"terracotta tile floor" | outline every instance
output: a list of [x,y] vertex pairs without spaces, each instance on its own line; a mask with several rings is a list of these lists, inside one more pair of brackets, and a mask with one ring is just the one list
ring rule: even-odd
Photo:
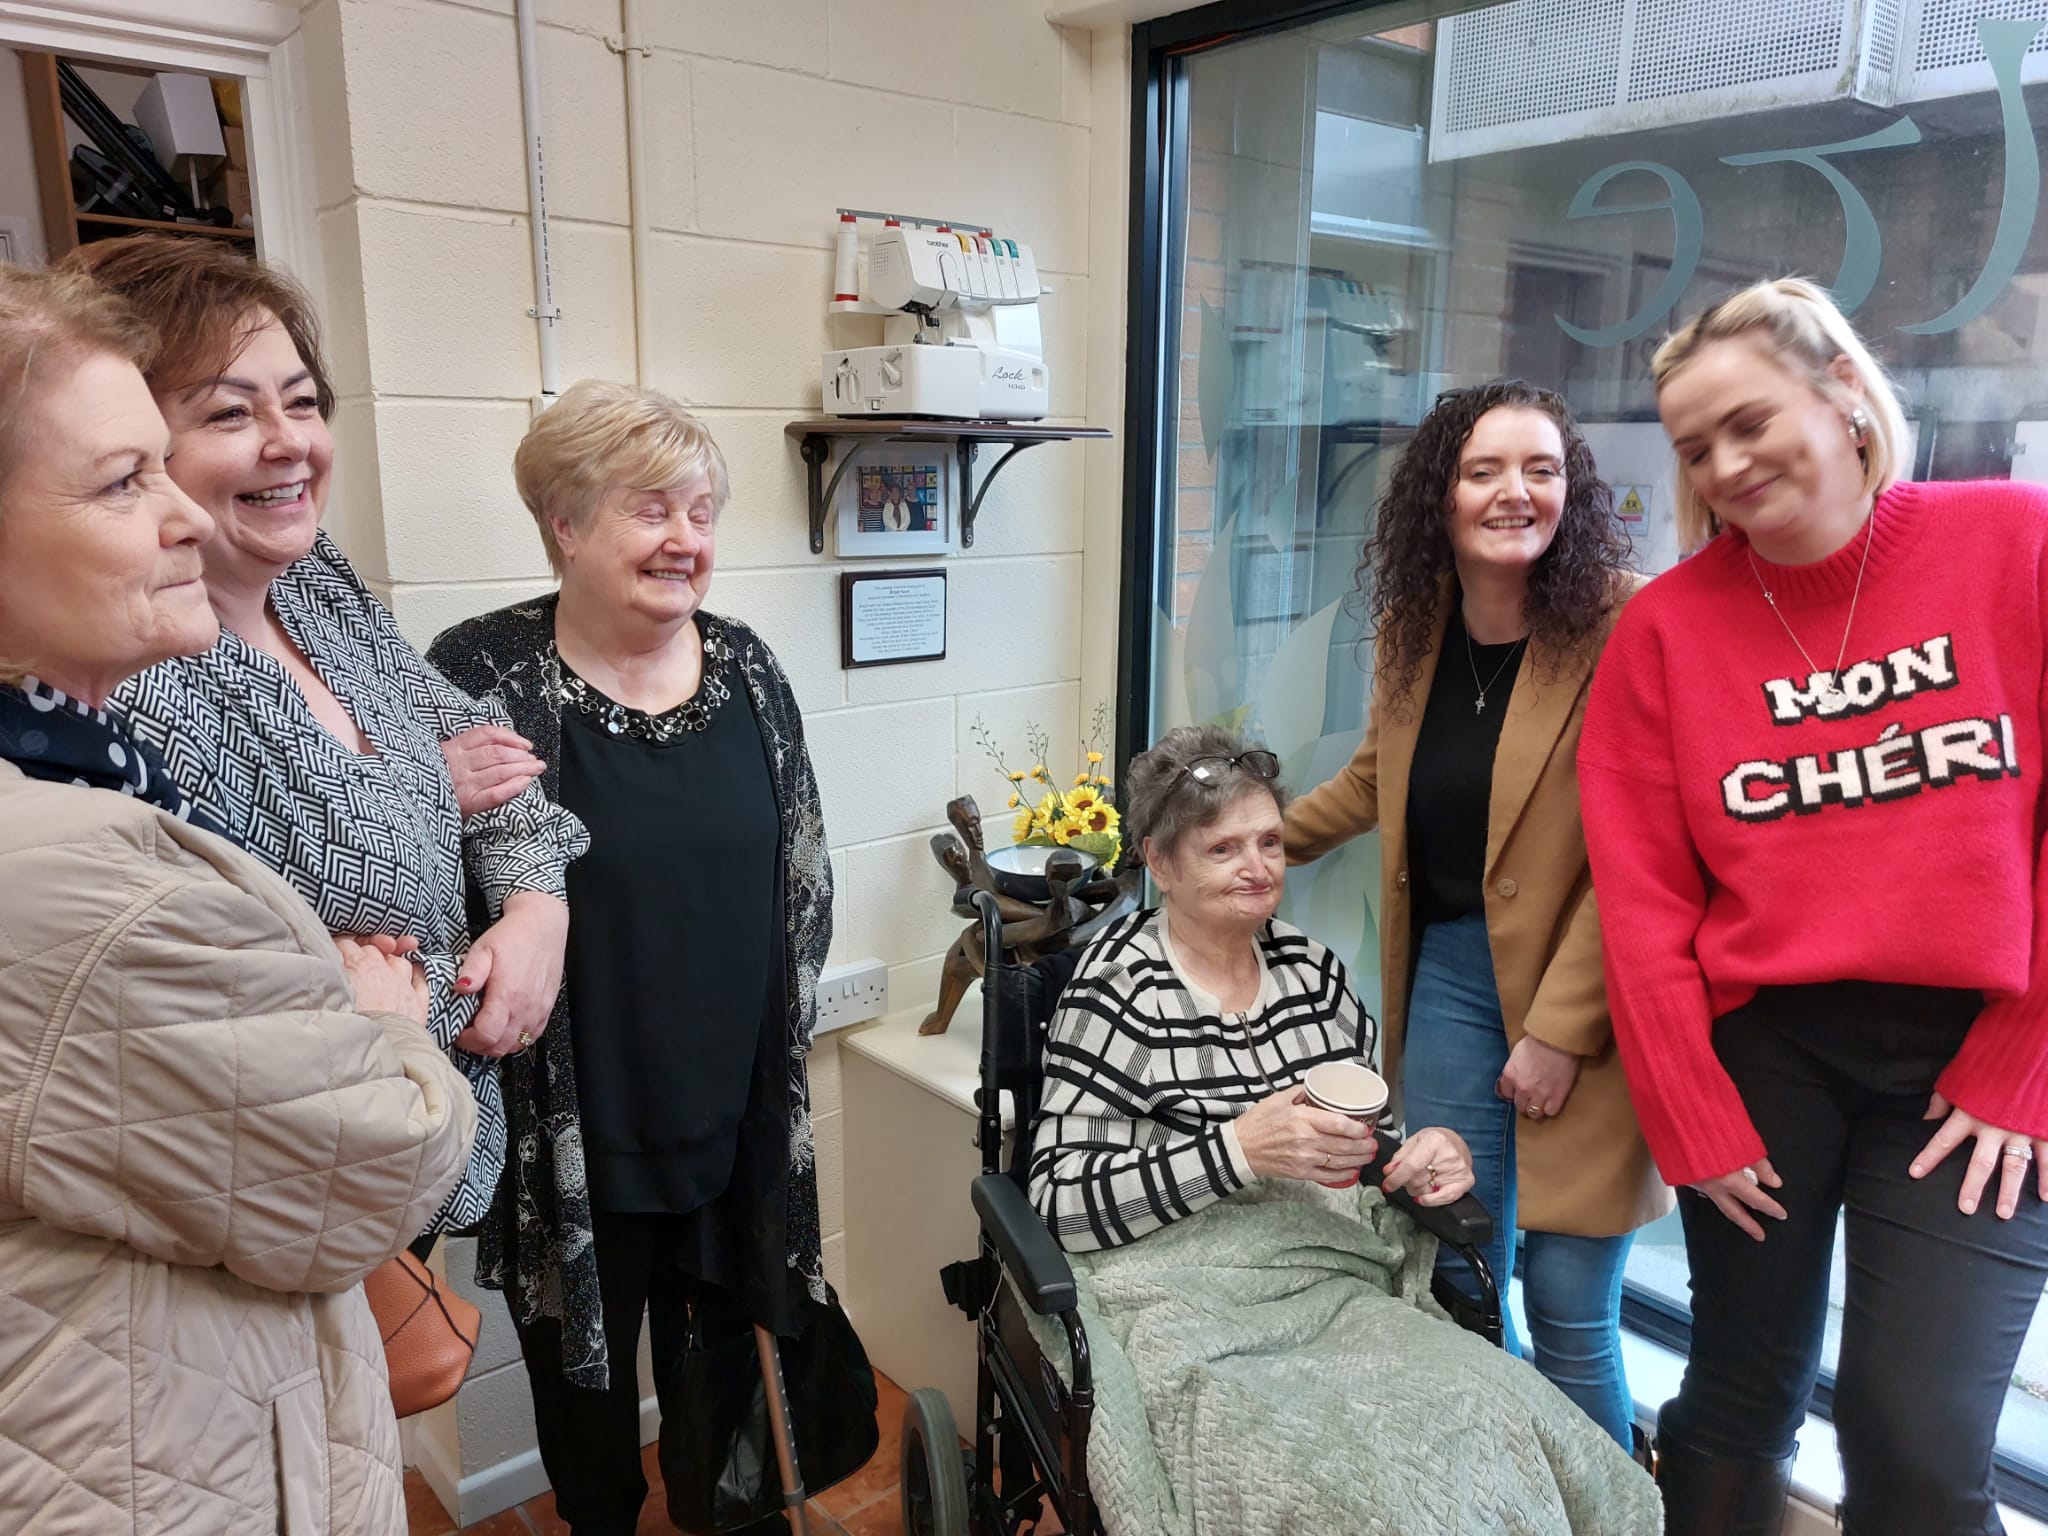
[[[810,1536],[900,1536],[901,1523],[898,1493],[900,1429],[907,1394],[878,1372],[878,1421],[881,1439],[875,1456],[860,1473],[814,1498],[807,1504]],[[551,1491],[479,1523],[460,1528],[461,1536],[566,1536],[569,1527],[556,1514]],[[406,1474],[410,1536],[455,1536],[458,1530],[417,1471]],[[650,1491],[638,1528],[644,1536],[674,1536],[666,1517],[662,1481],[653,1445],[642,1452]]]

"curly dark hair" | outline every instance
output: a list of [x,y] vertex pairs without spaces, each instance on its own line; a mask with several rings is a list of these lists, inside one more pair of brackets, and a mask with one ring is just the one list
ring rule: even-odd
[[1374,627],[1379,666],[1391,669],[1389,698],[1405,708],[1431,643],[1443,577],[1454,570],[1448,509],[1462,450],[1480,418],[1501,407],[1540,410],[1556,424],[1563,442],[1567,497],[1554,539],[1531,571],[1526,611],[1532,643],[1556,656],[1573,651],[1598,629],[1618,597],[1631,546],[1614,513],[1612,490],[1602,479],[1576,419],[1561,396],[1518,379],[1503,379],[1441,393],[1403,452],[1379,501],[1374,527],[1363,545],[1354,595]]

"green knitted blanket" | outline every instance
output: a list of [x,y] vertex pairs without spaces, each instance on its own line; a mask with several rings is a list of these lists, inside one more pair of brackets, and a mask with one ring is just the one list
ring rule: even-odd
[[[1097,1405],[1089,1447],[1090,1480],[1110,1536],[1458,1536],[1479,1532],[1526,1536],[1653,1536],[1662,1529],[1658,1492],[1639,1467],[1532,1368],[1457,1327],[1427,1297],[1435,1245],[1368,1186],[1340,1193],[1290,1181],[1266,1180],[1120,1250],[1072,1256],[1093,1360]],[[1042,1346],[1063,1373],[1069,1361],[1062,1332],[1034,1317]]]

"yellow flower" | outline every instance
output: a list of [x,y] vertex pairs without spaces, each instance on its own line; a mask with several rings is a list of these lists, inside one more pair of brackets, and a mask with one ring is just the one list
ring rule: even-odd
[[1098,751],[1091,751],[1085,755],[1088,762],[1092,765],[1099,765],[1103,760],[1103,754]]
[[1050,783],[1048,772],[1045,765],[1041,763],[1034,766],[1031,770],[1031,777],[1045,783]]
[[1025,780],[1026,774],[1021,771],[1012,771],[1007,774],[1008,781],[1015,783],[1020,783]]
[[1066,797],[1069,816],[1073,818],[1082,818],[1100,802],[1100,797],[1093,788],[1083,787],[1075,790]]
[[1080,830],[1071,820],[1063,818],[1052,823],[1048,830],[1055,843],[1064,847],[1073,835]]
[[1111,780],[1105,776],[1098,776],[1093,781],[1096,786],[1106,789],[1111,786]]
[[1032,834],[1035,820],[1035,813],[1027,809],[1019,812],[1013,824],[1013,843],[1021,843]]
[[1007,803],[1008,808],[1015,809],[1019,807],[1021,803],[1021,798],[1017,793],[1013,792],[1008,796]]
[[1089,784],[1090,776],[1084,772],[1075,776],[1073,783],[1076,788]]
[[1095,833],[1105,833],[1114,832],[1120,824],[1120,815],[1114,808],[1106,803],[1099,802],[1094,804],[1084,813],[1078,813],[1075,819],[1080,823],[1074,830]]

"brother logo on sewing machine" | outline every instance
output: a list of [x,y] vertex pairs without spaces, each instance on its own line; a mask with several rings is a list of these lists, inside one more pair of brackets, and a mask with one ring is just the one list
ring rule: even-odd
[[[841,212],[831,313],[883,317],[883,344],[837,349],[823,354],[823,406],[829,414],[845,416],[904,416],[1013,421],[1042,419],[1048,412],[1049,388],[1038,305],[1041,290],[1031,249],[988,230],[899,216],[858,214]],[[881,226],[863,235],[861,220]]]

